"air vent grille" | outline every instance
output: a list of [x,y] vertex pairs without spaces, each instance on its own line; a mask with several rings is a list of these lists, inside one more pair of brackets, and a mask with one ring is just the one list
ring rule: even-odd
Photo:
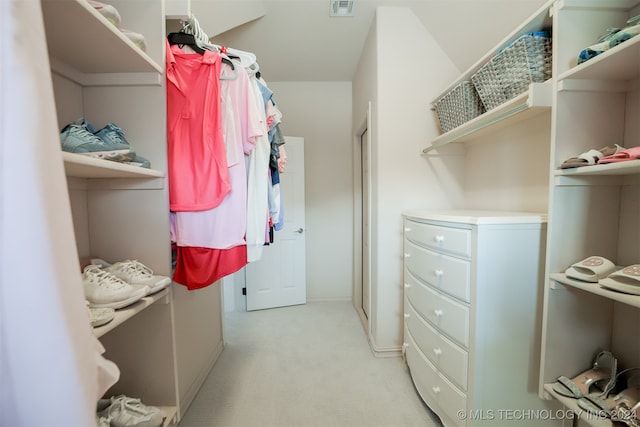
[[355,0],[330,0],[330,16],[343,17],[350,16],[354,16],[354,6]]

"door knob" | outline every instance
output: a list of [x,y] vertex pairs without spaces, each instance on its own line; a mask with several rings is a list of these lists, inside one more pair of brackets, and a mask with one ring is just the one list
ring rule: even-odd
[[298,228],[298,229],[294,231],[297,233],[302,234],[304,230],[302,229],[304,228]]

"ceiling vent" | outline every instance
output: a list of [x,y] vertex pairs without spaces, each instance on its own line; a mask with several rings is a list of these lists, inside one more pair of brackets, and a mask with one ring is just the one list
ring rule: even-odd
[[330,0],[330,11],[329,15],[333,17],[343,17],[354,16],[354,6],[355,0]]

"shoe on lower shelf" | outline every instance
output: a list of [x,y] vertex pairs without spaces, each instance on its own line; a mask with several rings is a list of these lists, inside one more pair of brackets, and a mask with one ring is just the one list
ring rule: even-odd
[[136,155],[131,145],[114,142],[107,142],[93,134],[90,129],[90,124],[84,118],[80,118],[73,123],[66,125],[62,130],[60,134],[61,146],[63,151],[114,161],[130,161],[134,159]]
[[[163,421],[163,415],[161,410],[157,407],[144,405],[140,399],[119,395],[121,396],[112,397],[106,408],[98,412],[98,417],[102,417],[108,419],[111,427],[127,427],[131,426],[140,427],[158,427],[162,425]],[[98,404],[98,406],[104,406],[103,399]]]
[[87,265],[83,271],[83,282],[85,297],[89,302],[91,308],[110,308],[117,309],[125,307],[136,302],[148,294],[148,287],[143,285],[133,286],[96,265]]
[[111,264],[100,258],[93,258],[91,261],[92,264],[97,266],[132,285],[143,285],[148,287],[148,295],[155,293],[165,288],[172,282],[168,276],[154,275],[151,269],[137,260],[129,260],[118,262]]
[[146,52],[146,43],[144,35],[127,29],[120,28],[120,30],[124,36],[125,36],[137,46],[137,47]]
[[95,328],[106,324],[112,321],[115,317],[115,309],[111,308],[96,308],[90,306],[90,301],[86,300],[87,309],[89,314],[90,322],[91,326]]
[[601,36],[596,44],[592,45],[581,51],[578,57],[578,65],[610,49],[639,34],[640,34],[640,14],[626,21],[627,22],[627,26],[621,29],[619,28],[610,28]]

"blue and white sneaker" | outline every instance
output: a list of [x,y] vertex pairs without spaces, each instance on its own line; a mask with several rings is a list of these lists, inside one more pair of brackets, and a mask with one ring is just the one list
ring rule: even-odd
[[72,123],[66,125],[62,130],[60,134],[61,145],[63,151],[109,160],[118,161],[130,161],[134,159],[136,154],[131,145],[105,141],[93,134],[88,127],[89,123],[81,118]]
[[[106,143],[111,144],[125,145],[132,146],[126,138],[121,128],[112,123],[109,123],[101,129],[96,131],[92,125],[88,126],[88,129],[96,136],[101,139]],[[150,168],[150,161],[141,156],[136,155],[132,159],[124,161],[125,163],[146,168]]]
[[612,48],[637,35],[640,34],[640,14],[628,20],[626,24],[632,24],[622,29],[618,28],[611,28],[607,29],[606,33],[601,36],[596,44],[592,45],[581,51],[578,57],[578,65]]

